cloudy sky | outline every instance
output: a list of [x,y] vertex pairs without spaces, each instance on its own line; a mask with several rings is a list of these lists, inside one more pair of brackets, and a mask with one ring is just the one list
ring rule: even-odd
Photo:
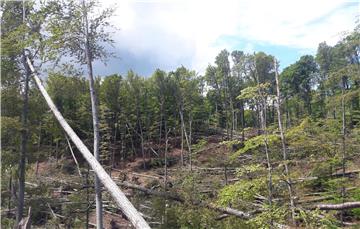
[[182,65],[195,70],[199,73],[203,73],[208,64],[213,62],[219,51],[225,48],[229,51],[236,50],[242,50],[246,52],[262,51],[274,55],[280,60],[281,69],[294,62],[303,54],[315,54],[318,43],[324,41],[332,45],[336,43],[345,31],[353,30],[360,13],[360,0],[212,0],[205,1],[197,0],[100,0],[102,7],[116,7],[115,15],[110,22],[119,29],[112,34],[116,44],[110,49],[116,53],[117,58],[110,59],[106,66],[100,62],[95,63],[96,74],[105,75],[116,73],[124,74],[131,69],[143,76],[150,76],[156,68],[168,71],[173,70]]

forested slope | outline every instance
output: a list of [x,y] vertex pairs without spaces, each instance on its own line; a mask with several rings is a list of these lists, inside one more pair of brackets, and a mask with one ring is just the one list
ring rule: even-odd
[[[100,162],[152,228],[316,228],[359,227],[360,219],[360,34],[359,25],[335,45],[319,44],[316,55],[306,55],[280,72],[276,57],[262,52],[250,53],[222,50],[202,75],[182,66],[169,72],[158,69],[150,76],[141,76],[132,70],[124,75],[95,76],[94,89],[98,97],[100,140]],[[48,50],[54,56],[47,56],[49,63],[56,62],[57,52],[61,53],[62,42],[67,42],[62,33],[50,29],[45,35],[27,24],[30,28],[21,23],[23,10],[20,3],[10,2],[2,5],[8,9],[2,16],[1,95],[1,141],[2,145],[1,188],[1,225],[5,228],[13,228],[20,204],[19,186],[25,183],[23,217],[31,205],[31,224],[36,228],[84,228],[96,225],[95,212],[94,173],[58,123],[32,79],[23,58],[31,56],[39,73],[45,73],[39,64],[43,60],[35,55],[36,50],[46,51],[47,42],[57,45]],[[93,120],[89,82],[78,66],[68,63],[55,70],[47,70],[44,82],[47,91],[66,120],[89,149],[93,149]],[[104,228],[131,228],[132,226],[107,193],[103,191]],[[29,18],[34,22],[53,15],[54,9],[47,5],[46,12],[29,7]],[[21,167],[24,163],[25,180],[21,179]],[[29,34],[22,40],[23,34]]]

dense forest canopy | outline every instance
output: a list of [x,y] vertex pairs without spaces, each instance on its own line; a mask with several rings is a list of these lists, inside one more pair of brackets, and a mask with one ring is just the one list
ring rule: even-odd
[[[93,60],[105,60],[113,54],[106,47],[114,42],[107,30],[113,10],[108,9],[98,12],[96,2],[61,1],[47,1],[36,4],[31,1],[2,1],[1,34],[1,156],[1,226],[10,229],[27,216],[35,228],[91,228],[104,216],[104,228],[132,228],[129,219],[125,217],[106,192],[99,196],[94,187],[93,172],[56,120],[34,82],[26,57],[30,58],[38,74],[44,74],[43,83],[59,111],[91,152],[98,150],[98,161],[118,184],[152,228],[284,228],[288,227],[317,228],[357,227],[360,223],[360,48],[360,24],[332,46],[324,42],[319,44],[315,55],[303,55],[294,63],[279,72],[280,64],[276,57],[263,52],[246,53],[240,50],[221,50],[203,74],[182,66],[170,71],[156,70],[150,77],[144,77],[131,70],[123,75],[116,73],[105,76],[92,76]],[[68,63],[67,58],[77,60]]]

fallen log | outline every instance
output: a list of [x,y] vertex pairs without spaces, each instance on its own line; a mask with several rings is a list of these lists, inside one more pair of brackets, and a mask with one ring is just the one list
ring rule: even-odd
[[[158,191],[146,188],[145,187],[127,182],[118,182],[119,185],[124,187],[141,191],[149,195],[153,195],[161,197],[163,197],[183,203],[185,202],[185,199],[174,193],[170,193],[166,192]],[[232,215],[242,219],[248,219],[250,218],[252,214],[248,212],[244,212],[239,210],[227,207],[222,207],[215,205],[211,203],[201,202],[193,202],[194,205],[196,205],[220,212],[220,213]]]
[[351,176],[355,174],[359,174],[360,173],[360,169],[355,170],[347,171],[343,174],[342,172],[337,172],[332,174],[332,176],[338,177],[341,176]]
[[163,197],[174,200],[180,202],[184,202],[184,200],[180,197],[177,195],[173,193],[163,192],[146,188],[142,186],[134,184],[127,182],[117,182],[119,185],[124,187],[141,191],[145,193],[145,194],[152,195],[156,196]]
[[347,209],[360,208],[360,201],[356,201],[358,202],[347,202],[340,204],[320,204],[316,205],[311,209],[328,210],[343,210]]

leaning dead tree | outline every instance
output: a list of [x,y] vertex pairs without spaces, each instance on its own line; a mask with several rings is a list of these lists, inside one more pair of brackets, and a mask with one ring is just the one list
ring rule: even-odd
[[64,130],[69,137],[73,142],[94,171],[97,176],[105,187],[110,193],[121,210],[127,217],[131,222],[137,229],[146,229],[151,227],[148,224],[139,213],[125,195],[111,178],[85,145],[70,126],[59,111],[50,97],[43,85],[40,79],[35,72],[35,70],[29,58],[26,56],[27,63],[31,71],[37,86],[47,103],[49,107]]

